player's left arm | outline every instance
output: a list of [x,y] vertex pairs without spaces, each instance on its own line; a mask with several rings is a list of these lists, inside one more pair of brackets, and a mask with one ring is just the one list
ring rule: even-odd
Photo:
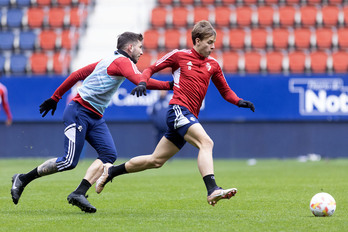
[[243,99],[238,97],[236,93],[230,88],[224,76],[220,66],[218,65],[217,71],[215,73],[212,78],[212,81],[219,91],[222,97],[227,101],[233,104],[239,106],[237,107],[250,108],[254,113],[255,109],[254,105],[252,102],[244,100]]

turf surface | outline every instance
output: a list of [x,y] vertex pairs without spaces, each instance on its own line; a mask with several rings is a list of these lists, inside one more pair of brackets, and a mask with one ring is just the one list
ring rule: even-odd
[[[1,220],[0,231],[137,231],[299,231],[347,231],[348,225],[348,160],[340,159],[301,163],[294,160],[259,160],[255,166],[248,166],[246,160],[215,160],[215,173],[217,184],[225,188],[234,187],[238,188],[238,194],[230,200],[222,200],[214,207],[207,204],[205,187],[199,174],[195,160],[175,160],[168,162],[163,168],[119,177],[105,187],[104,191],[99,195],[94,192],[94,185],[89,191],[89,200],[97,209],[96,214],[87,214],[68,204],[66,198],[70,192],[74,190],[80,182],[92,160],[84,159],[74,170],[45,177],[36,180],[26,187],[18,204],[14,205],[10,196],[11,178],[13,174],[27,172],[42,163],[43,159],[0,159],[0,214]],[[332,217],[322,218],[314,217],[309,210],[309,202],[312,196],[321,191],[330,193],[337,201],[337,209]]]

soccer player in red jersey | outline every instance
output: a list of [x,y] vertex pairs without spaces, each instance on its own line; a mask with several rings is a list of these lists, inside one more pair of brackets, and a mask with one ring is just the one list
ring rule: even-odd
[[188,142],[199,149],[198,158],[198,167],[207,189],[207,200],[209,204],[214,206],[220,199],[229,199],[237,193],[237,188],[223,189],[216,184],[214,174],[212,150],[214,144],[198,120],[198,115],[211,80],[217,88],[224,99],[229,102],[240,107],[249,108],[254,112],[255,108],[253,104],[240,98],[231,90],[226,81],[220,66],[216,60],[209,55],[213,51],[216,38],[216,31],[208,21],[200,21],[193,27],[192,34],[192,38],[194,46],[191,50],[175,50],[167,54],[145,70],[140,83],[132,92],[138,96],[146,95],[146,90],[147,80],[155,73],[167,67],[171,67],[174,80],[173,96],[169,103],[170,104],[167,116],[167,121],[168,129],[166,133],[160,141],[152,154],[134,157],[125,163],[117,166],[112,166],[109,164],[104,164],[104,171],[101,177],[96,181],[96,189],[97,193],[101,192],[106,184],[116,176],[127,173],[139,172],[148,169],[161,167],[164,163],[179,151],[187,141]]
[[[30,182],[40,177],[68,170],[74,169],[78,163],[82,149],[86,139],[97,152],[98,156],[88,169],[85,176],[76,190],[71,193],[67,198],[69,203],[78,207],[83,211],[90,213],[96,212],[96,208],[88,202],[85,195],[89,189],[101,175],[103,172],[103,164],[108,163],[112,163],[116,160],[117,156],[116,148],[110,132],[103,117],[104,112],[110,102],[112,97],[123,82],[127,79],[135,84],[138,84],[142,74],[137,70],[136,64],[142,54],[142,47],[143,35],[130,32],[125,32],[119,36],[117,43],[117,50],[110,56],[103,59],[98,62],[88,65],[72,73],[55,91],[52,96],[45,101],[40,106],[40,112],[43,118],[51,109],[53,115],[56,109],[58,102],[66,92],[74,86],[79,81],[83,81],[82,85],[78,88],[78,93],[66,107],[63,116],[63,120],[66,127],[64,131],[65,139],[64,143],[65,153],[60,157],[49,159],[31,171],[25,174],[15,174],[12,178],[12,184],[11,193],[14,204],[17,204],[24,189]],[[149,82],[152,89],[161,89],[168,90],[172,89],[172,83],[167,81],[165,82],[151,79]]]
[[12,115],[10,109],[10,107],[8,101],[8,94],[6,86],[0,83],[0,105],[1,103],[7,117],[7,119],[5,123],[8,126],[12,125]]

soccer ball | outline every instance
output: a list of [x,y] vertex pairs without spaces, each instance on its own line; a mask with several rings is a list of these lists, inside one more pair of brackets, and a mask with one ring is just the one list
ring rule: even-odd
[[313,196],[310,202],[310,209],[313,214],[314,215],[320,217],[330,216],[334,213],[336,208],[336,204],[335,200],[330,194],[323,192],[319,193],[317,193],[317,194]]

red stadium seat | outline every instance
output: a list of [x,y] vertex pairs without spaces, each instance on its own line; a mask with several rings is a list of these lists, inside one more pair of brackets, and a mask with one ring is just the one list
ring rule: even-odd
[[181,48],[181,34],[180,30],[174,29],[166,29],[164,33],[164,47],[168,50],[177,49]]
[[222,54],[223,66],[223,71],[227,73],[237,73],[238,71],[239,54],[235,52],[225,52]]
[[258,0],[244,0],[243,3],[243,4],[250,5],[254,5],[258,3]]
[[191,30],[187,30],[186,33],[186,47],[189,48],[193,47],[192,37]]
[[62,33],[62,40],[61,44],[62,48],[64,48],[68,50],[72,50],[75,49],[78,43],[79,38],[79,34],[78,31],[72,28],[72,29],[63,30]]
[[51,4],[51,0],[36,0],[36,4],[39,6],[50,6]]
[[69,71],[70,65],[71,57],[69,53],[59,52],[61,53],[55,53],[53,56],[53,72],[56,74],[65,74]]
[[209,8],[205,7],[195,7],[193,11],[194,21],[194,23],[198,22],[202,20],[208,20],[209,22],[209,18],[210,12]]
[[311,34],[312,34],[310,30],[306,28],[298,28],[294,30],[294,40],[295,40],[294,44],[297,49],[309,49],[311,45]]
[[348,49],[348,28],[339,28],[337,31],[338,40],[338,44],[339,48],[344,49]]
[[318,49],[330,49],[332,45],[333,37],[333,32],[331,28],[318,28],[315,33],[316,35],[316,45]]
[[74,7],[70,9],[70,25],[73,26],[78,27],[82,26],[86,22],[87,16],[87,11],[85,7]]
[[60,6],[69,6],[73,5],[73,0],[56,0],[57,4]]
[[342,4],[343,0],[328,0],[328,3],[332,5],[337,4]]
[[315,26],[317,21],[317,16],[318,10],[316,6],[306,5],[308,6],[302,6],[300,9],[301,21],[301,25],[304,26]]
[[229,31],[229,47],[232,49],[243,49],[245,45],[245,38],[246,34],[244,29],[232,29],[230,30]]
[[304,73],[306,68],[306,54],[303,52],[299,51],[295,51],[288,54],[289,60],[289,71],[292,73]]
[[229,26],[230,24],[231,11],[229,7],[219,6],[217,7],[215,7],[215,25],[218,27],[222,27]]
[[252,12],[253,12],[251,7],[247,6],[236,7],[236,22],[237,26],[241,27],[250,26],[252,23]]
[[200,1],[202,5],[214,5],[215,4],[215,0],[202,0]]
[[245,66],[245,71],[248,73],[259,73],[261,70],[261,65],[260,67],[261,62],[261,58],[262,58],[261,54],[258,52],[247,52],[244,54]]
[[31,70],[33,74],[46,74],[48,71],[47,66],[48,60],[48,56],[44,53],[35,53],[31,55],[30,60]]
[[54,50],[56,47],[57,38],[57,34],[55,31],[51,30],[43,30],[39,35],[39,40],[40,48],[44,50]]
[[65,24],[65,9],[60,7],[52,7],[54,8],[50,8],[48,12],[48,23],[50,27],[62,28]]
[[343,8],[344,22],[345,25],[348,25],[348,5],[345,5]]
[[331,5],[327,5],[322,7],[322,22],[324,26],[336,26],[338,23],[339,8],[337,6]]
[[144,40],[143,44],[145,49],[156,49],[160,46],[159,43],[160,34],[158,30],[154,29],[151,29],[144,32]]
[[217,36],[216,39],[214,46],[215,44],[215,49],[222,49],[223,47],[223,41],[225,34],[223,30],[218,28],[219,29],[216,29]]
[[294,5],[302,3],[301,2],[301,0],[285,0],[286,5]]
[[310,55],[311,65],[311,71],[314,73],[326,73],[327,69],[327,65],[328,55],[326,52],[318,51],[314,52],[313,51]]
[[44,22],[45,14],[45,10],[44,12],[43,8],[29,7],[27,13],[28,22],[28,26],[31,28],[38,28],[43,26]]
[[266,29],[263,29],[259,28],[257,29],[252,29],[251,32],[251,44],[252,48],[265,49],[267,46],[267,41],[268,33]]
[[182,5],[193,5],[194,4],[194,0],[178,0],[179,4]]
[[145,52],[140,58],[136,65],[139,70],[140,71],[142,72],[153,63],[153,55],[150,53]]
[[153,27],[165,27],[167,22],[166,18],[167,16],[167,11],[165,7],[157,7],[152,10],[151,19],[151,23]]
[[237,0],[221,0],[221,4],[224,6],[226,6],[230,5],[235,4]]
[[345,51],[339,51],[332,54],[333,67],[333,71],[337,73],[347,73],[348,71],[348,53]]
[[307,0],[307,4],[315,5],[320,4],[323,2],[320,0]]
[[284,28],[275,28],[277,29],[273,29],[272,34],[272,40],[273,48],[276,49],[287,49],[289,44],[289,36],[290,34],[288,29]]
[[185,7],[174,7],[172,11],[172,22],[174,27],[186,27],[188,24],[188,16],[189,12],[187,8]]
[[289,26],[291,27],[295,25],[295,16],[296,10],[294,6],[284,6],[280,7],[278,11],[279,11],[279,25],[282,26]]
[[258,18],[258,25],[261,26],[271,26],[273,25],[274,9],[272,6],[260,6],[257,8]]
[[173,4],[173,0],[157,0],[158,4],[162,6],[172,5]]
[[281,73],[282,71],[283,60],[284,56],[282,52],[277,52],[273,51],[275,52],[268,52],[266,55],[266,66],[267,72],[272,73]]

